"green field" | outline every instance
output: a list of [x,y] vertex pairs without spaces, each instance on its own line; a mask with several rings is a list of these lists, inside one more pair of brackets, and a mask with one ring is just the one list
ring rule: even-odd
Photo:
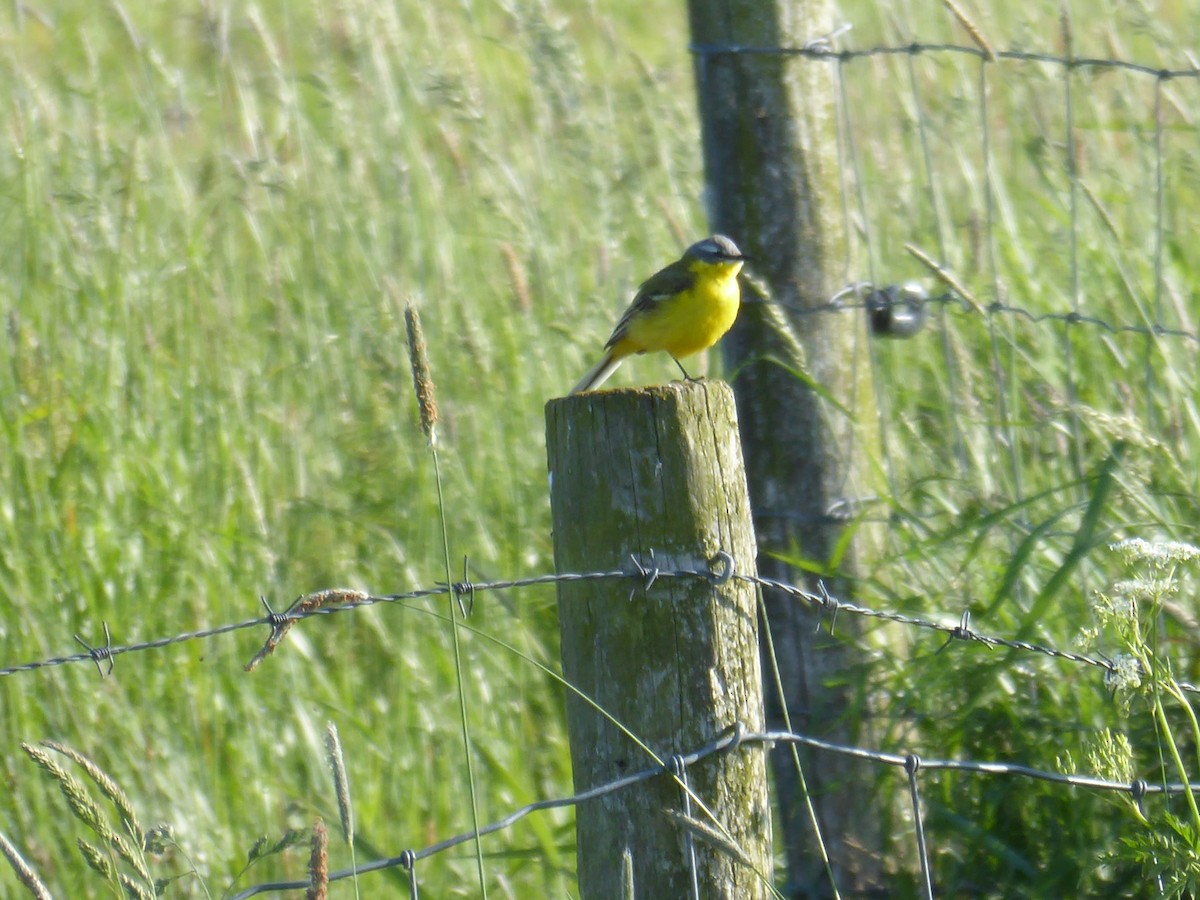
[[[456,579],[514,578],[553,571],[541,408],[587,369],[637,283],[707,229],[684,4],[547,0],[145,4],[59,1],[0,9],[0,76],[6,124],[0,162],[0,667],[78,652],[74,638],[125,645],[259,616],[261,594],[280,610],[299,594],[333,586],[395,594],[447,580],[442,514]],[[384,605],[302,623],[254,674],[241,669],[267,637],[265,628],[121,656],[107,679],[87,662],[0,677],[0,828],[58,897],[120,895],[82,861],[75,838],[90,834],[19,745],[53,738],[90,756],[125,789],[144,826],[171,824],[178,847],[151,861],[156,878],[185,873],[166,896],[202,898],[305,872],[305,847],[265,859],[233,886],[255,839],[338,818],[322,740],[327,721],[339,726],[354,800],[359,862],[423,846],[471,827],[457,684],[464,681],[481,822],[571,789],[560,685],[534,663],[558,667],[553,587],[479,595],[455,665],[446,599]],[[1199,542],[1197,342],[944,306],[916,340],[878,344],[872,356],[887,448],[873,457],[885,491],[863,513],[886,522],[885,542],[855,591],[861,604],[953,621],[967,608],[986,632],[1077,649],[1094,591],[1125,575],[1106,543],[1126,536]],[[1079,312],[1111,324],[1196,331],[1200,80],[1111,71],[1075,73],[1069,148],[1062,69],[1038,63],[991,64],[983,106],[975,57],[928,54],[847,61],[839,142],[853,242],[845,281],[933,281],[905,243],[944,261],[976,296],[1038,314]],[[863,681],[879,698],[883,750],[1010,761],[1053,770],[1069,756],[1085,770],[1088,744],[1104,726],[1130,734],[1142,777],[1155,781],[1160,740],[1142,702],[1114,703],[1097,671],[1032,656],[958,645],[937,656],[936,636],[884,628],[865,639]],[[1102,859],[1133,824],[1118,803],[1049,786],[942,776],[926,793],[935,877],[947,895],[1061,896],[1140,891],[1132,863]],[[1075,53],[1183,69],[1200,17],[1191,5],[1098,4],[1074,10]],[[488,893],[494,897],[575,896],[573,818],[562,811],[532,815],[482,846]],[[971,40],[940,5],[896,3],[839,14],[856,24],[841,46]],[[411,300],[421,310],[437,389],[443,508],[411,386],[402,308]],[[1063,52],[1057,5],[1036,3],[1020,13],[980,12],[979,26],[997,47]],[[478,861],[468,846],[420,864],[422,897],[479,896]],[[1182,678],[1200,679],[1190,580],[1162,619],[1162,642]],[[885,802],[898,897],[915,891],[911,829]],[[628,362],[616,386],[675,378],[669,358]],[[405,896],[404,874],[364,875],[362,896]],[[26,895],[0,863],[0,898]],[[1166,189],[1157,212],[1157,139]],[[335,841],[333,866],[350,865],[348,849]]]

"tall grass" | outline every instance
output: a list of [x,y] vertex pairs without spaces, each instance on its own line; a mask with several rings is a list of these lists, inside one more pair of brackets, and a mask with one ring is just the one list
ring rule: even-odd
[[[5,663],[69,652],[74,632],[96,642],[106,620],[119,644],[252,616],[261,592],[281,607],[297,594],[329,585],[395,591],[444,579],[434,477],[409,386],[400,298],[414,297],[422,309],[442,406],[441,451],[451,554],[470,557],[471,576],[551,569],[540,406],[578,376],[629,285],[675,247],[668,219],[699,231],[682,10],[658,5],[680,40],[648,41],[607,11],[564,12],[544,4],[342,4],[57,4],[36,16],[18,5],[5,7],[0,72],[12,127],[1,165],[5,302],[0,591]],[[51,737],[84,750],[129,791],[147,822],[170,822],[218,895],[255,840],[334,811],[321,751],[325,721],[337,722],[355,792],[358,854],[393,853],[469,827],[453,665],[445,625],[418,606],[322,620],[249,676],[240,669],[262,634],[119,658],[115,676],[102,682],[85,666],[49,670],[0,684],[0,754],[6,781],[0,825],[57,894],[74,894],[87,879],[68,812],[39,786],[17,742]],[[570,785],[559,694],[539,672],[461,633],[484,819]],[[572,888],[573,852],[569,816],[557,813],[518,825],[490,886],[497,896],[562,895]],[[551,664],[556,658],[551,590],[487,598],[472,620]],[[474,864],[468,853],[422,868],[421,884],[435,896],[470,889]],[[303,873],[303,853],[264,860],[256,877]]]
[[[452,555],[468,555],[471,578],[551,569],[541,407],[587,367],[636,283],[706,228],[682,4],[524,2],[126,5],[62,2],[0,9],[0,75],[8,133],[0,161],[0,307],[0,639],[5,664],[71,652],[73,634],[125,643],[256,615],[260,592],[280,607],[298,594],[335,585],[388,593],[444,579],[436,485],[409,384],[402,301],[419,304],[440,396],[439,448]],[[338,816],[322,751],[326,721],[337,725],[353,790],[358,861],[470,829],[455,678],[464,676],[483,822],[532,800],[567,792],[570,780],[559,689],[543,673],[461,630],[463,668],[456,672],[443,610],[413,603],[305,621],[253,675],[241,671],[263,635],[241,635],[120,658],[111,679],[75,665],[0,680],[0,829],[57,895],[75,896],[93,875],[74,847],[79,830],[56,793],[45,789],[19,745],[49,738],[78,749],[123,787],[147,827],[168,822],[186,854],[155,860],[156,877],[196,867],[215,897],[241,869],[255,838]],[[969,608],[978,627],[1068,646],[1087,623],[1089,593],[1112,579],[1092,548],[1119,536],[1195,538],[1196,345],[949,310],[914,341],[877,345],[873,355],[892,474],[878,509],[889,518],[887,550],[857,589],[864,603],[956,617]],[[848,131],[861,151],[861,173],[846,163],[847,190],[863,192],[866,221],[847,278],[896,282],[929,275],[902,247],[912,242],[943,259],[983,299],[1048,312],[1079,309],[1117,323],[1197,326],[1191,234],[1196,231],[1195,81],[1163,86],[1168,194],[1161,289],[1155,279],[1153,80],[1119,73],[1073,75],[1077,169],[1074,267],[1061,69],[1022,63],[987,68],[990,171],[983,164],[976,61],[928,55],[846,63]],[[958,645],[939,656],[917,638],[858,677],[884,697],[888,747],[1046,765],[1120,715],[1093,673]],[[1091,798],[1047,788],[944,777],[929,794],[936,881],[952,893],[1002,884],[1029,895],[1111,889],[1133,876],[1097,862],[1125,826]],[[493,896],[566,896],[573,890],[574,844],[569,813],[531,816],[483,849]],[[1149,12],[1102,4],[1073,21],[1074,52],[1178,66],[1191,12],[1180,3]],[[552,665],[558,639],[549,589],[480,598],[471,624]],[[850,42],[966,40],[947,15],[898,3],[859,12]],[[1057,5],[979,13],[994,45],[1059,50]],[[421,886],[432,897],[475,893],[475,857],[467,851],[420,864]],[[264,858],[243,881],[304,875],[300,849]],[[627,381],[674,377],[670,360],[641,359],[617,376]],[[1123,720],[1135,740],[1155,740],[1146,718]],[[202,896],[201,878],[175,883],[175,895]],[[934,199],[918,139],[928,133]],[[349,864],[348,849],[334,841],[330,867]],[[1175,645],[1180,667],[1196,666],[1188,646]]]

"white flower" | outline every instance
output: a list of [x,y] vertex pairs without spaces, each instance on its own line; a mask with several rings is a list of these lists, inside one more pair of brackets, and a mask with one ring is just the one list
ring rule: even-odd
[[1144,560],[1158,566],[1176,562],[1185,562],[1200,558],[1200,548],[1183,542],[1171,541],[1160,541],[1152,542],[1139,538],[1132,538],[1110,544],[1109,549],[1123,555],[1127,564]]
[[1116,582],[1111,588],[1113,596],[1126,600],[1135,605],[1140,602],[1149,601],[1156,601],[1162,597],[1177,592],[1179,585],[1172,579],[1140,578]]
[[1107,687],[1116,692],[1133,690],[1140,686],[1142,673],[1141,665],[1136,658],[1128,654],[1121,654],[1112,660],[1112,666],[1105,675],[1105,682]]

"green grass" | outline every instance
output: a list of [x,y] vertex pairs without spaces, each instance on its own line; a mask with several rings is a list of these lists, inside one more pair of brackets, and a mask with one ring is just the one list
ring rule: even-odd
[[[337,585],[390,594],[444,579],[433,465],[417,423],[404,340],[403,303],[420,305],[437,385],[451,560],[468,555],[474,580],[552,570],[541,407],[585,370],[636,283],[707,229],[683,4],[526,2],[387,5],[350,0],[336,4],[50,4],[38,14],[12,3],[0,10],[0,76],[7,128],[0,164],[0,411],[0,666],[76,651],[72,635],[124,644],[257,616],[259,593],[280,609],[298,594]],[[217,897],[259,835],[338,819],[321,743],[327,720],[339,726],[355,801],[359,862],[470,828],[445,602],[383,606],[302,623],[253,675],[241,671],[267,634],[249,632],[118,658],[112,679],[80,664],[0,679],[0,827],[59,896],[102,891],[73,846],[80,829],[18,744],[53,738],[94,758],[128,793],[146,828],[167,821]],[[997,316],[990,323],[952,308],[918,339],[875,346],[890,465],[887,546],[857,590],[862,604],[954,618],[970,607],[981,630],[1069,646],[1086,623],[1088,595],[1114,576],[1111,560],[1091,549],[1119,535],[1196,540],[1198,407],[1194,342],[1123,335]],[[889,283],[929,276],[903,244],[941,256],[978,296],[1039,312],[1071,310],[1070,221],[1061,71],[1009,62],[988,68],[994,230],[988,238],[976,71],[972,58],[921,56],[913,64],[930,145],[938,213],[930,203],[906,58],[875,58],[843,66],[871,245],[859,240],[848,273]],[[1155,293],[1153,81],[1125,74],[1077,74],[1073,83],[1082,190],[1076,196],[1081,311],[1117,323],[1163,322],[1195,331],[1196,79],[1164,85],[1167,194],[1163,293]],[[1153,745],[1145,717],[1122,720],[1094,671],[962,645],[934,657],[930,638],[887,631],[870,677],[885,698],[885,748],[1055,766],[1055,754],[1116,721]],[[1125,821],[1101,802],[1054,788],[944,776],[926,797],[940,885],[1013,884],[1015,893],[1087,892],[1119,879],[1097,862]],[[559,686],[520,658],[464,630],[464,665],[482,820],[571,788]],[[484,845],[490,896],[568,896],[575,890],[572,818],[563,811],[532,816]],[[1157,12],[1076,9],[1075,52],[1185,67],[1176,36],[1194,33],[1195,13],[1171,3]],[[558,637],[550,588],[480,596],[471,625],[554,667]],[[943,12],[895,5],[858,21],[848,43],[968,40]],[[1059,50],[1056,5],[982,14],[979,25],[998,47]],[[419,864],[428,896],[476,896],[475,858],[465,850]],[[637,359],[616,377],[625,384],[675,377],[670,360]],[[267,860],[240,884],[303,873],[303,852]],[[1126,446],[1097,519],[1086,514],[1116,441]],[[155,863],[158,876],[187,868],[178,854]],[[1196,667],[1191,649],[1170,646],[1183,671]],[[182,881],[173,896],[203,896],[198,881]],[[22,895],[6,872],[0,896]]]
[[[2,583],[6,663],[74,651],[73,632],[99,642],[103,620],[121,644],[258,615],[259,592],[280,608],[298,593],[335,584],[397,592],[443,579],[432,464],[416,422],[400,310],[408,297],[422,305],[439,396],[452,556],[470,555],[473,577],[551,570],[540,405],[578,373],[613,309],[610,287],[651,266],[670,239],[655,200],[687,220],[696,208],[634,126],[610,127],[630,110],[668,106],[687,121],[686,72],[659,75],[663,60],[640,59],[615,36],[586,52],[626,63],[626,81],[589,86],[574,31],[612,30],[613,24],[531,9],[386,10],[373,4],[228,11],[197,5],[181,12],[130,8],[131,33],[112,7],[61,4],[46,21],[8,22],[3,71],[17,128],[4,164],[7,321]],[[341,728],[360,821],[360,846],[391,854],[469,827],[447,627],[421,609],[386,608],[319,621],[251,676],[240,671],[265,631],[120,658],[116,677],[101,683],[86,665],[5,679],[0,724],[7,795],[0,821],[53,887],[82,884],[70,816],[40,786],[15,741],[53,736],[90,754],[132,793],[147,821],[170,821],[218,894],[255,838],[333,809],[320,738],[328,718]],[[558,691],[538,670],[468,635],[465,667],[486,819],[570,787]],[[563,894],[574,866],[568,815],[559,812],[516,827],[506,848],[534,848],[530,862],[503,863],[498,895]],[[471,622],[550,664],[556,659],[552,590],[486,597]],[[452,854],[420,872],[429,892],[472,891],[471,854]],[[507,244],[527,277],[527,297],[515,297],[501,250]],[[587,341],[566,339],[588,308]]]

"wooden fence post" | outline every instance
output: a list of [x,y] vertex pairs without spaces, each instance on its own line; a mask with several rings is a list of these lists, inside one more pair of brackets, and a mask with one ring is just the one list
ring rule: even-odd
[[[590,393],[551,401],[545,410],[556,567],[559,573],[635,569],[632,557],[651,571],[720,570],[719,552],[730,554],[739,573],[754,573],[756,552],[732,393],[726,384],[701,381],[645,389]],[[755,590],[742,580],[650,577],[560,582],[558,592],[564,677],[664,760],[712,741],[739,721],[752,731],[763,727],[763,702],[757,643],[758,621]],[[681,818],[684,794],[668,774],[581,804],[576,811],[579,885],[582,898],[693,896],[688,835],[694,847],[700,897],[757,898],[768,895],[771,876],[771,820],[766,787],[765,752],[759,745],[747,745],[701,761],[686,770],[690,789],[716,817],[717,825],[693,801],[690,816],[740,849],[744,859]],[[655,764],[651,757],[590,703],[568,691],[567,713],[576,791],[582,791]]]
[[[774,52],[737,52],[731,48],[799,48],[833,31],[842,21],[832,0],[688,0],[710,224],[755,258],[751,271],[770,288],[772,304],[744,303],[738,322],[721,344],[734,383],[763,574],[819,591],[818,576],[784,560],[804,558],[825,569],[822,582],[838,599],[853,600],[853,587],[883,530],[858,518],[883,490],[870,460],[880,447],[865,317],[859,310],[814,315],[850,280],[860,278],[865,265],[851,259],[847,220],[843,213],[836,113],[841,69],[835,54],[822,61]],[[886,891],[880,810],[888,803],[877,786],[877,772],[854,760],[819,751],[780,746],[774,753],[774,787],[780,808],[780,843],[787,848],[790,897],[864,896]],[[763,592],[775,654],[782,694],[768,680],[767,713],[771,727],[784,727],[786,710],[792,729],[836,743],[870,744],[873,722],[867,670],[872,658],[856,638],[859,626],[842,616],[834,637],[817,612],[778,592]],[[821,390],[813,390],[791,370],[802,369]],[[818,842],[813,824],[813,812],[821,828]]]

